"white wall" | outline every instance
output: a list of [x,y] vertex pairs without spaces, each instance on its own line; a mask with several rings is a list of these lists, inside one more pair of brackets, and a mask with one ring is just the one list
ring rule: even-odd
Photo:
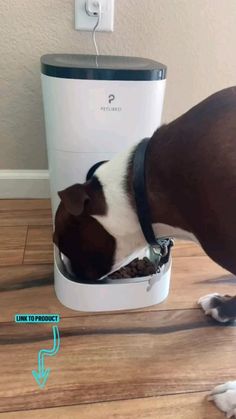
[[[164,116],[164,120],[168,121],[180,114],[212,92],[236,83],[236,0],[115,0],[115,33],[98,33],[97,38],[101,53],[108,54],[130,55],[147,57],[161,61],[168,65],[168,80]],[[76,32],[73,27],[74,0],[0,0],[0,128],[0,169],[45,169],[47,166],[40,86],[40,76],[39,59],[42,54],[59,52],[90,53],[94,52],[90,34]]]

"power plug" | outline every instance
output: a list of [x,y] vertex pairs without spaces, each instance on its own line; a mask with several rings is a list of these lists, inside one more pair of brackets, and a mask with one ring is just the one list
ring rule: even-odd
[[[90,17],[94,17],[98,16],[99,12],[99,10],[101,7],[101,2],[100,4],[99,0],[86,0],[85,4],[85,8],[86,12]],[[101,12],[102,14],[102,9]]]
[[112,32],[114,27],[114,0],[75,0],[75,29],[89,31],[93,31],[96,20],[95,18],[98,17],[99,11],[99,7],[101,11],[100,21],[98,27],[95,32],[99,31]]

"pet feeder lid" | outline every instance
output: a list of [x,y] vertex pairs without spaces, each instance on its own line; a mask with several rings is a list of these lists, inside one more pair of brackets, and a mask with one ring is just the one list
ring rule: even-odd
[[137,57],[100,55],[99,56],[93,55],[71,54],[48,54],[41,57],[41,72],[45,75],[53,77],[79,79],[110,80],[144,80],[148,81],[153,80],[161,80],[166,78],[167,67],[159,62],[150,59]]

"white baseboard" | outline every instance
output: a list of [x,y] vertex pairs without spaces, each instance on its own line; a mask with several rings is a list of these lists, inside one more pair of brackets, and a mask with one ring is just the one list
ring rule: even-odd
[[43,198],[50,198],[49,177],[49,172],[46,170],[0,170],[0,199],[12,199]]

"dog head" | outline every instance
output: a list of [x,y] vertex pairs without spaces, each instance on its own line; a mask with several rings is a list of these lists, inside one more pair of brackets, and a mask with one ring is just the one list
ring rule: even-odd
[[83,184],[75,184],[58,193],[61,200],[55,216],[55,228],[53,238],[54,242],[62,253],[70,260],[72,270],[77,277],[82,280],[88,282],[93,282],[110,271],[114,262],[116,247],[116,240],[93,216],[105,216],[108,210],[102,187],[98,179],[94,176],[91,180]]
[[59,196],[61,200],[55,218],[54,242],[62,253],[69,259],[72,271],[78,277],[78,281],[93,282],[104,276],[110,272],[118,269],[126,263],[134,252],[145,246],[145,241],[139,225],[136,213],[130,200],[131,192],[129,186],[131,177],[131,160],[134,146],[119,154],[108,162],[99,166],[91,179],[83,184],[76,184],[60,192]]

